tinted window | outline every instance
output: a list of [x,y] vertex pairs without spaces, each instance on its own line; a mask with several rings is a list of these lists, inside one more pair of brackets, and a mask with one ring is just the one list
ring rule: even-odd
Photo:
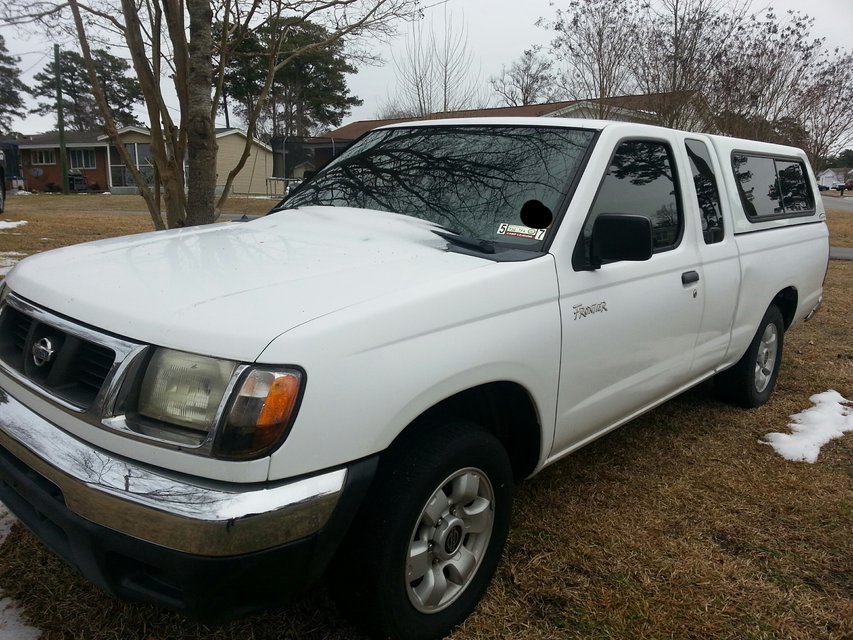
[[651,220],[653,229],[653,247],[657,251],[670,249],[677,245],[681,235],[682,215],[675,187],[674,165],[668,145],[660,142],[646,141],[630,141],[621,143],[615,152],[584,227],[582,245],[576,252],[576,257],[586,263],[589,259],[589,242],[594,222],[599,214],[635,214],[645,216]]
[[806,182],[801,164],[796,162],[775,160],[778,176],[783,209],[787,212],[797,212],[814,210],[814,204],[811,197],[811,191]]
[[691,167],[702,223],[704,241],[709,244],[721,241],[723,237],[723,222],[721,210],[719,193],[711,159],[707,147],[703,142],[696,140],[686,140],[685,144]]
[[388,211],[424,219],[476,238],[524,248],[539,249],[546,232],[524,226],[521,220],[522,209],[535,202],[534,211],[556,215],[594,135],[591,131],[551,127],[479,126],[474,125],[398,128],[374,131],[355,143],[279,206],[288,209],[310,205],[341,206]]
[[802,162],[739,154],[733,154],[732,161],[741,201],[748,219],[757,219],[793,215],[814,210],[814,203],[811,191],[806,181]]

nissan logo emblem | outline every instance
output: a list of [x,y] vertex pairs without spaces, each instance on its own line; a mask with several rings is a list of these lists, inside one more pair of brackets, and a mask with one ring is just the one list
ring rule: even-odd
[[38,368],[50,362],[55,354],[55,350],[52,343],[48,337],[39,339],[33,346],[32,351],[32,358],[34,363]]

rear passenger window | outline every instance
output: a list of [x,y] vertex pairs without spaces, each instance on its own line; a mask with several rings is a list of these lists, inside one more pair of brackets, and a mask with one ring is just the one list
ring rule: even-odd
[[748,219],[754,222],[764,219],[790,217],[814,211],[814,199],[805,177],[806,173],[802,161],[760,156],[751,156],[735,153],[731,158],[741,201]]
[[702,221],[703,236],[706,244],[710,244],[722,241],[724,236],[724,231],[718,187],[709,152],[704,142],[697,140],[688,140],[684,142],[689,159]]
[[665,142],[645,141],[623,141],[613,155],[608,171],[603,180],[584,226],[583,236],[575,252],[576,259],[584,262],[589,260],[589,242],[595,220],[601,213],[642,215],[651,219],[653,231],[653,247],[656,252],[673,249],[680,241],[683,224],[683,218],[675,183],[675,167],[670,148]]

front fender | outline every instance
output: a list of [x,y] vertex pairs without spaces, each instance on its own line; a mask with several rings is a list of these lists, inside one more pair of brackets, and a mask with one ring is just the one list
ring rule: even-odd
[[345,309],[303,325],[278,337],[263,353],[258,362],[300,365],[306,372],[306,384],[302,404],[289,436],[271,458],[270,478],[284,478],[324,469],[381,452],[418,416],[446,398],[476,386],[495,381],[512,381],[527,389],[534,402],[542,425],[542,460],[550,449],[553,440],[561,334],[554,259],[548,255],[524,262],[498,263]]

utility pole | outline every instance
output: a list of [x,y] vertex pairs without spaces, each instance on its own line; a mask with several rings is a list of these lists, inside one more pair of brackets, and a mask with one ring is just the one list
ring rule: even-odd
[[228,102],[228,98],[227,91],[223,90],[222,97],[224,110],[225,120],[226,129],[231,130],[230,122]]
[[65,140],[63,104],[62,93],[62,79],[60,65],[60,49],[58,44],[54,44],[54,48],[56,83],[56,94],[57,126],[59,135],[60,153],[61,182],[63,194],[69,195],[67,155]]

